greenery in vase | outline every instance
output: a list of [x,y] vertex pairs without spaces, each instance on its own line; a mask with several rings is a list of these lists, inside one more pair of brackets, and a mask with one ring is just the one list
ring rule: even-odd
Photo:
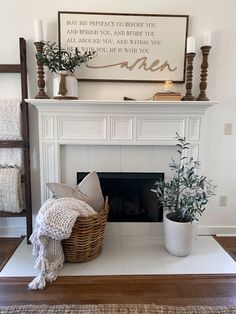
[[176,144],[178,155],[177,162],[173,158],[170,164],[170,167],[174,174],[171,180],[167,181],[159,181],[155,183],[156,188],[151,190],[157,194],[158,200],[164,206],[162,207],[170,212],[166,215],[170,220],[178,222],[191,222],[198,219],[199,216],[201,216],[205,209],[205,205],[206,205],[210,196],[214,195],[214,190],[216,186],[212,184],[212,181],[203,176],[198,174],[198,171],[200,163],[192,158],[188,159],[185,155],[185,151],[189,149],[189,143],[187,143],[185,138],[181,137],[177,134],[177,139],[178,143]]
[[43,51],[41,52],[37,52],[36,54],[36,58],[42,62],[44,66],[48,67],[48,69],[52,72],[57,72],[63,70],[69,71],[73,73],[74,72],[76,67],[82,65],[80,64],[85,63],[90,60],[96,55],[96,51],[86,51],[82,53],[76,48],[71,52],[57,46],[56,43],[44,42],[43,43]]

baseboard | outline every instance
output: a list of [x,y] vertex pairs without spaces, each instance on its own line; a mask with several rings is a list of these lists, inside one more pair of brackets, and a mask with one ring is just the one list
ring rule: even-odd
[[[115,223],[109,222],[106,228],[106,234],[110,236],[163,236],[164,232],[163,227],[163,222],[151,223]],[[198,225],[198,235],[214,235],[218,234],[227,235],[236,235],[236,226],[204,226]]]
[[0,237],[18,237],[25,236],[26,234],[26,228],[24,227],[0,227]]
[[[13,219],[8,217],[4,217],[0,222],[0,237],[13,237],[26,236],[27,234],[27,229],[26,224],[25,217],[15,218]],[[33,215],[32,223],[33,225],[33,230],[34,228],[35,222],[35,218]]]
[[[118,223],[108,222],[106,229],[106,235],[111,236],[163,236],[163,223]],[[198,225],[198,235],[207,235],[236,236],[236,226],[204,226]],[[11,227],[0,227],[0,237],[18,237],[26,234],[26,228],[21,226],[13,226]]]
[[230,236],[228,235],[234,236],[232,235],[236,236],[236,226],[200,226],[202,225],[198,226],[198,234],[201,235],[213,235]]
[[219,235],[217,232],[216,236],[219,237],[236,237],[236,233],[232,234],[223,234],[219,233]]

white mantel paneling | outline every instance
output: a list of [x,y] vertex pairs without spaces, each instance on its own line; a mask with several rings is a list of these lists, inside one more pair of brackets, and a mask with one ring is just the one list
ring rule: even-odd
[[206,102],[198,101],[189,102],[131,101],[95,100],[68,100],[28,99],[27,101],[36,106],[38,110],[39,128],[40,162],[41,192],[41,202],[44,202],[49,196],[45,183],[49,181],[60,182],[60,145],[148,145],[163,146],[176,144],[175,136],[177,131],[181,136],[185,136],[191,145],[190,153],[197,160],[201,141],[201,135],[204,128],[204,114],[207,109],[217,103],[213,101]]

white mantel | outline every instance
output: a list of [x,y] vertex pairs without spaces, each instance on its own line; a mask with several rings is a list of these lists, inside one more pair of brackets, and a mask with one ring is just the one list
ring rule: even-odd
[[44,202],[49,196],[46,186],[46,182],[60,182],[60,145],[154,145],[159,146],[177,144],[174,139],[177,131],[181,136],[185,136],[191,145],[190,153],[195,159],[199,157],[201,139],[204,129],[204,114],[207,109],[217,103],[213,101],[204,102],[202,101],[193,101],[189,102],[181,101],[128,101],[106,100],[69,100],[27,99],[28,102],[36,106],[38,110],[39,132],[40,158],[41,194],[41,201]]

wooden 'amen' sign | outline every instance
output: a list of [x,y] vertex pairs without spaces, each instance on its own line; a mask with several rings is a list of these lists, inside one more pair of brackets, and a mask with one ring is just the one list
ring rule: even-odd
[[100,13],[66,12],[58,12],[59,41],[59,45],[67,50],[72,51],[76,46],[83,53],[84,51],[93,50],[97,51],[97,56],[86,64],[82,64],[78,69],[77,77],[81,80],[127,81],[132,81],[159,82],[167,80],[171,80],[175,82],[184,82],[186,42],[188,26],[188,15],[152,15]]

